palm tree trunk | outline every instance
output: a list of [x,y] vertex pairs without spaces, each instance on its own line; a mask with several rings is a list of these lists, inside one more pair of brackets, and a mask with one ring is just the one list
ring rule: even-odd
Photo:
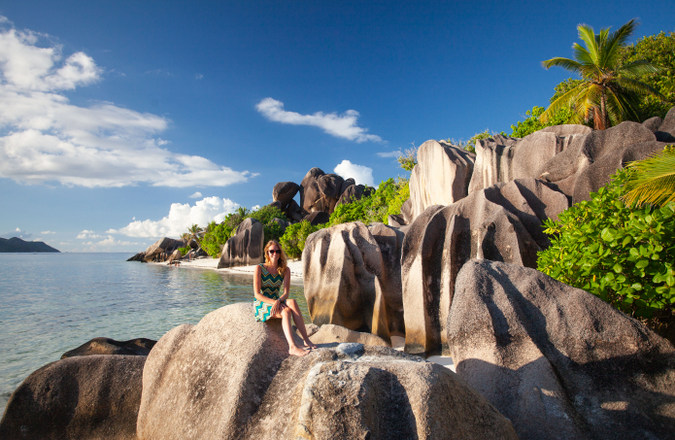
[[601,95],[601,101],[600,116],[601,120],[599,126],[601,127],[595,127],[601,130],[605,130],[607,128],[608,124],[607,115],[606,102],[607,100],[605,90],[604,92],[604,88]]

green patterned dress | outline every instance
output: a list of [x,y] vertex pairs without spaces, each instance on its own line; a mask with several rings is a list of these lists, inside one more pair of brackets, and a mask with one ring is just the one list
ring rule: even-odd
[[[261,294],[268,298],[276,300],[279,298],[280,287],[282,286],[284,278],[283,275],[275,274],[271,274],[262,263],[258,265],[261,267]],[[273,304],[267,303],[254,298],[254,312],[256,320],[264,322],[267,321],[270,317]]]

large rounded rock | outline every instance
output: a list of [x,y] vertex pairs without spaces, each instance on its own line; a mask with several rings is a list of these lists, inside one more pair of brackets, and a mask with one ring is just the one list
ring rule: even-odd
[[330,215],[326,212],[320,211],[316,211],[311,213],[310,213],[303,218],[302,221],[306,221],[310,223],[310,224],[314,226],[327,223],[330,219]]
[[533,269],[485,260],[467,262],[458,274],[453,302],[448,319],[447,340],[457,373],[491,402],[512,421],[520,439],[631,439],[672,438],[675,428],[675,351],[670,343],[589,293],[560,283]]
[[527,266],[536,267],[536,252],[548,246],[548,238],[541,232],[541,223],[547,218],[553,218],[568,207],[568,200],[565,195],[534,179],[521,179],[500,184],[473,193],[456,203],[445,207],[438,205],[429,208],[417,218],[406,233],[403,243],[401,264],[403,296],[403,305],[406,334],[406,351],[414,353],[432,353],[446,350],[444,329],[452,301],[456,275],[464,263],[474,258],[502,261]]
[[531,134],[522,139],[508,138],[498,135],[493,138],[478,140],[476,144],[476,163],[469,187],[469,192],[473,192],[499,183],[521,178],[537,178],[547,171],[546,164],[560,153],[588,134],[592,129],[581,125],[560,125],[546,128]]
[[267,323],[256,322],[254,318],[252,303],[236,303],[207,314],[197,325],[182,325],[171,330],[160,339],[149,355],[143,374],[143,392],[138,419],[138,439],[235,438],[250,417],[255,413],[260,401],[281,363],[288,355],[288,347],[282,332],[280,320],[272,320]]
[[663,134],[659,135],[665,139],[658,139],[660,140],[664,140],[668,142],[672,142],[669,137],[675,137],[675,107],[672,107],[668,112],[662,122],[658,129],[659,132]]
[[286,209],[291,200],[293,199],[300,189],[299,185],[293,182],[279,182],[274,186],[273,191],[273,202],[280,202],[282,211]]
[[100,355],[134,355],[147,356],[154,345],[156,341],[144,338],[139,338],[126,341],[117,341],[111,338],[97,337],[72,350],[68,351],[61,356],[61,359],[77,356]]
[[371,193],[371,189],[367,188],[363,185],[352,184],[345,187],[341,193],[336,205],[345,204],[353,202],[359,200],[363,197],[368,195]]
[[309,170],[301,183],[301,207],[309,213],[317,211],[332,213],[335,206],[341,194],[344,179],[336,174],[326,174],[320,169],[315,167]]
[[381,347],[365,347],[360,344],[341,344],[331,347],[322,347],[301,358],[287,355],[287,346],[278,320],[261,323],[254,320],[251,304],[234,304],[210,313],[194,326],[186,325],[173,329],[160,339],[148,358],[143,376],[143,396],[138,418],[138,438],[167,440],[188,438],[215,439],[259,438],[266,439],[293,438],[334,439],[405,437],[425,439],[442,438],[474,439],[493,438],[516,439],[511,424],[477,393],[467,387],[450,371],[440,366]]
[[403,355],[394,350],[380,347],[364,347],[360,344],[340,344],[334,349],[323,348],[303,358],[286,359],[278,371],[265,396],[256,415],[250,420],[245,437],[270,439],[285,438],[340,439],[388,439],[392,438],[421,439],[517,439],[511,424],[481,397],[462,383],[453,373],[441,366]]
[[353,330],[366,331],[376,334],[386,340],[390,337],[386,303],[382,285],[383,265],[382,257],[378,244],[366,226],[360,222],[352,222],[320,230],[307,237],[302,257],[304,272],[304,291],[312,321],[317,325],[328,324],[338,324]]
[[401,269],[401,252],[404,234],[400,229],[388,226],[382,223],[373,223],[367,226],[371,234],[378,244],[383,263],[382,272],[380,278],[387,310],[387,318],[391,335],[403,336],[405,331],[402,296]]
[[162,262],[167,261],[174,252],[180,247],[186,246],[184,241],[164,237],[151,245],[143,252],[139,253],[127,260],[128,261],[155,262]]
[[218,268],[225,268],[229,267],[251,265],[263,262],[264,234],[264,230],[263,225],[259,221],[249,217],[242,222],[237,228],[234,236],[229,239],[223,247],[220,260],[219,259]]
[[590,199],[590,194],[597,191],[608,183],[612,175],[619,169],[623,168],[626,163],[644,159],[655,153],[662,151],[666,143],[654,141],[632,144],[623,148],[618,148],[610,153],[604,154],[591,163],[586,164],[583,169],[578,172],[575,181],[573,197],[573,203]]
[[143,367],[146,360],[145,356],[93,355],[67,358],[47,365],[32,373],[14,392],[10,398],[0,424],[0,439],[111,439],[129,440],[136,439],[136,424],[141,395],[141,383]]
[[614,127],[603,130],[597,130],[585,135],[578,136],[572,140],[564,150],[550,159],[541,169],[541,177],[546,180],[555,184],[559,189],[572,198],[574,203],[589,199],[590,193],[596,191],[607,183],[611,175],[624,166],[627,158],[641,159],[660,145],[653,131],[646,125],[634,122],[626,121]]
[[417,163],[412,172],[410,179],[410,196],[412,212],[412,218],[418,217],[427,207],[437,204],[444,205],[451,204],[467,195],[467,190],[474,166],[474,155],[460,148],[433,140],[429,140],[421,145],[417,152]]
[[474,166],[474,171],[471,177],[467,192],[471,193],[500,182],[506,182],[512,179],[511,167],[513,151],[513,146],[517,143],[519,139],[500,135],[496,135],[492,138],[482,139],[477,140],[475,144],[475,152],[476,156]]

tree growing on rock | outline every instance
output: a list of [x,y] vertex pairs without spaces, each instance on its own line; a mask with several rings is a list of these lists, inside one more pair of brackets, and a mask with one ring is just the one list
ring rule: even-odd
[[545,123],[561,108],[568,107],[572,109],[574,116],[574,122],[593,121],[594,127],[601,131],[626,119],[639,120],[637,109],[640,94],[660,94],[654,88],[638,79],[640,75],[657,72],[656,68],[646,60],[637,60],[622,64],[620,59],[621,51],[637,24],[635,20],[631,20],[610,34],[609,28],[603,29],[596,35],[592,27],[581,23],[578,27],[579,37],[586,47],[577,43],[573,45],[575,59],[556,57],[543,61],[543,66],[547,69],[554,66],[562,67],[580,75],[582,81],[556,99],[540,117],[541,121]]

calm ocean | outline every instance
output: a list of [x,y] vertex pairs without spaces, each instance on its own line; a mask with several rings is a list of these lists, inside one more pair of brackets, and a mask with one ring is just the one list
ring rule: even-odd
[[[107,337],[122,341],[142,337],[156,340],[173,327],[185,323],[196,323],[207,313],[234,302],[252,301],[251,276],[226,274],[206,269],[191,269],[124,261],[131,255],[124,253],[40,253],[36,254],[0,253],[0,409],[3,413],[7,401],[14,389],[33,371],[50,362],[58,360],[64,352],[73,349],[95,337]],[[291,294],[301,305],[306,322],[309,322],[301,283],[292,283]]]

